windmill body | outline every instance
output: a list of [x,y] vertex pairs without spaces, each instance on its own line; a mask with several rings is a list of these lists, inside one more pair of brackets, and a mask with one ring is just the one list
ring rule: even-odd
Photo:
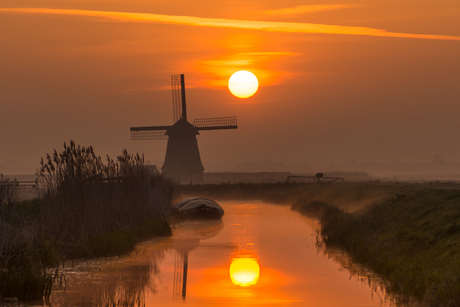
[[166,135],[168,135],[168,140],[164,164],[163,163],[162,170],[166,176],[179,179],[185,182],[199,182],[203,181],[203,174],[204,168],[201,161],[196,135],[199,135],[198,129],[183,118],[178,121],[166,131]]
[[237,129],[237,120],[235,116],[229,117],[208,118],[196,119],[191,124],[187,120],[184,75],[175,75],[171,76],[172,84],[173,108],[174,125],[167,126],[130,127],[131,135],[133,140],[148,140],[167,139],[168,141],[164,163],[162,167],[163,174],[180,182],[185,183],[202,182],[204,168],[202,164],[198,147],[196,136],[200,134],[198,130],[208,130]]

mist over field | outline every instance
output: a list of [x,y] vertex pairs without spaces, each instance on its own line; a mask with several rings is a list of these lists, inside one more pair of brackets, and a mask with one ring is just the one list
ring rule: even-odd
[[[435,155],[431,161],[424,163],[382,162],[360,162],[353,160],[344,161],[341,163],[331,163],[324,165],[315,165],[307,164],[297,165],[281,162],[274,162],[269,160],[258,162],[244,162],[231,166],[210,165],[206,167],[205,174],[226,173],[268,173],[272,172],[314,176],[317,173],[322,172],[330,176],[340,176],[351,181],[385,180],[418,181],[456,181],[460,180],[460,164],[446,161],[440,155]],[[4,166],[5,170],[11,169],[12,173],[3,173],[4,176],[15,178],[18,180],[35,180],[35,176],[33,172],[14,172],[14,169]],[[160,168],[163,162],[158,160],[157,168]],[[262,175],[260,180],[266,177],[271,177],[268,175]]]

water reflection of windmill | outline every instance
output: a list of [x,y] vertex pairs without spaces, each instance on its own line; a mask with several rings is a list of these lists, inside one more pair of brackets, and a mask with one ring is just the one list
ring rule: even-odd
[[173,108],[173,115],[174,125],[168,126],[130,127],[132,140],[147,140],[168,139],[165,160],[162,169],[164,174],[177,180],[183,182],[199,182],[203,181],[203,172],[204,168],[201,161],[196,136],[200,134],[198,130],[210,130],[237,129],[237,120],[236,116],[211,118],[205,118],[195,119],[192,124],[187,121],[184,74],[171,76]]
[[224,223],[220,220],[208,220],[206,221],[188,221],[176,228],[173,240],[173,247],[178,252],[175,257],[174,274],[173,295],[175,299],[181,299],[185,301],[186,297],[188,266],[189,266],[188,257],[190,252],[193,252],[203,257],[211,257],[215,258],[220,257],[229,257],[238,247],[231,245],[200,244],[201,241],[214,237],[224,228]]

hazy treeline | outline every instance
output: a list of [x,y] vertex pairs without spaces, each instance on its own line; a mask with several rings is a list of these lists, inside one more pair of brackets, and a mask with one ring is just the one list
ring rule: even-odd
[[[40,198],[23,202],[11,201],[4,197],[0,208],[0,297],[17,297],[21,299],[39,299],[50,292],[52,284],[52,276],[46,274],[46,268],[54,266],[69,258],[98,256],[124,253],[130,251],[138,241],[153,234],[166,235],[172,233],[169,224],[165,218],[169,213],[173,197],[173,186],[171,182],[145,167],[143,156],[131,155],[125,150],[115,160],[107,156],[104,160],[95,154],[93,148],[80,146],[71,141],[69,145],[64,144],[64,150],[59,153],[55,150],[41,161],[41,165],[37,173],[40,183]],[[7,185],[1,186],[0,196],[5,194]]]

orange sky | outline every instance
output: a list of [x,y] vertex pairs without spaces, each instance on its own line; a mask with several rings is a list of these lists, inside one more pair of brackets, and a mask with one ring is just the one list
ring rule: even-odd
[[[185,73],[189,119],[234,115],[238,117],[239,130],[205,131],[197,138],[206,171],[241,170],[240,163],[270,161],[303,171],[321,171],[333,167],[340,169],[346,160],[383,162],[426,163],[437,154],[447,161],[460,163],[458,135],[460,107],[460,5],[453,1],[420,0],[415,7],[411,1],[306,2],[298,1],[194,1],[192,6],[188,1],[29,0],[0,0],[0,101],[2,108],[0,115],[0,173],[34,173],[41,157],[71,139],[84,146],[92,145],[98,154],[116,156],[126,147],[128,151],[145,153],[146,160],[161,167],[167,141],[130,141],[129,126],[162,125],[172,124],[170,75]],[[260,89],[254,97],[243,100],[233,97],[225,86],[232,72],[243,69],[251,71],[259,77]]]

